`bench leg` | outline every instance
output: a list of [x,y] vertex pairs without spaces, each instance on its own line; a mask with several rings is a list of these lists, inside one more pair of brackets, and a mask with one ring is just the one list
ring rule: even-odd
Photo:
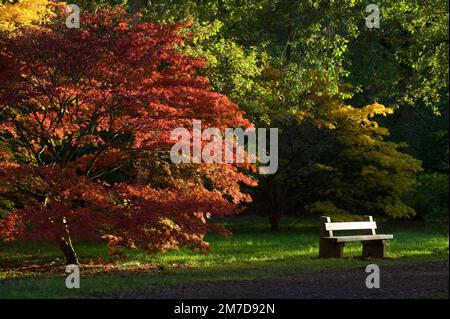
[[362,242],[363,248],[363,258],[385,258],[386,252],[386,240],[378,240],[374,241],[364,241]]
[[328,240],[324,239],[320,239],[319,252],[319,257],[322,258],[341,258],[343,257],[343,253],[344,243],[340,243],[332,242]]

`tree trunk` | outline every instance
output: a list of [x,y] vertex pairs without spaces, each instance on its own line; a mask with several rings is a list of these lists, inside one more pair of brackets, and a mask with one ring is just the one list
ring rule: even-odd
[[60,244],[60,248],[62,251],[66,259],[66,265],[74,264],[78,265],[79,263],[78,258],[73,246],[66,218],[64,216],[63,218],[63,222],[65,230],[65,232],[64,236],[61,236],[59,244]]
[[269,216],[269,221],[271,226],[270,229],[272,231],[278,231],[279,227],[279,223],[281,218],[281,213],[280,213],[277,211],[272,211]]
[[74,264],[78,265],[79,263],[77,255],[73,247],[70,237],[69,238],[61,237],[59,244],[62,251],[65,257],[66,261],[66,265]]
[[130,0],[129,3],[129,11],[133,14],[139,12],[139,11],[144,5],[144,1],[142,0]]
[[289,34],[287,42],[285,56],[286,60],[286,64],[289,64],[291,60],[292,42],[294,39],[293,29],[291,23],[289,26]]
[[269,221],[271,226],[270,229],[272,231],[278,231],[279,227],[279,223],[281,219],[283,213],[286,200],[286,189],[277,180],[273,179],[267,184],[268,197],[270,204]]

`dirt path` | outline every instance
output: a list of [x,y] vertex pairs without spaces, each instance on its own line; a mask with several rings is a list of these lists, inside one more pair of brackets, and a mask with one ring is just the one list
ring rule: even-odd
[[448,296],[449,286],[449,275],[448,262],[390,266],[380,267],[380,289],[367,289],[365,283],[367,275],[364,268],[352,269],[340,271],[327,271],[273,279],[244,281],[234,281],[185,286],[133,293],[117,296],[121,298],[172,298],[177,299],[242,298],[292,298],[297,299],[306,298],[310,299],[317,298],[424,298]]

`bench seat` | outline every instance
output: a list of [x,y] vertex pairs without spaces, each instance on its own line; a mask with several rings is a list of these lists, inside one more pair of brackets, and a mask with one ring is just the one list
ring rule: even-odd
[[381,234],[377,235],[362,235],[348,236],[344,236],[324,237],[324,238],[333,242],[341,242],[362,241],[382,240],[386,240],[393,239],[393,235],[385,234]]

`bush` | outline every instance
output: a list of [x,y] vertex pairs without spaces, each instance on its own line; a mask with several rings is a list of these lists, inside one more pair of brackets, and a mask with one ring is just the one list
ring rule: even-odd
[[414,194],[411,199],[412,203],[411,204],[415,209],[418,215],[427,220],[448,220],[449,208],[449,178],[448,174],[436,173],[426,173],[418,176],[418,185]]

